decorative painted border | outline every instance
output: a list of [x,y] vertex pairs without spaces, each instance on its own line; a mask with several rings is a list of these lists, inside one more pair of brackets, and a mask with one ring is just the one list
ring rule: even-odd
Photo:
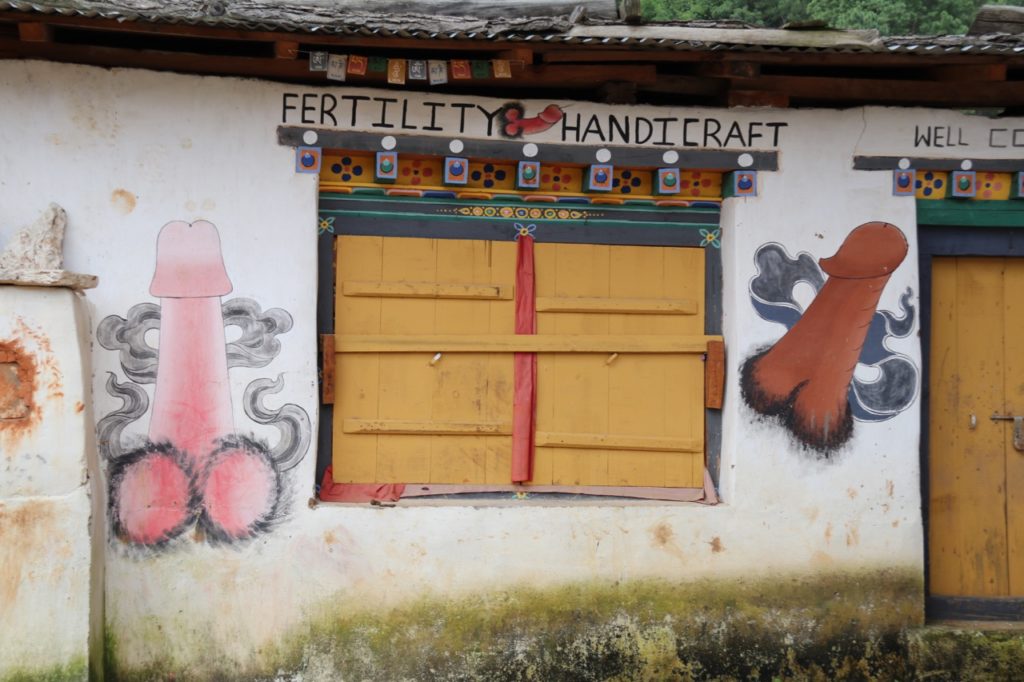
[[[461,139],[460,154],[467,157],[539,161],[545,163],[580,164],[587,165],[597,162],[607,162],[596,158],[598,150],[607,150],[610,154],[610,162],[619,165],[657,168],[665,165],[664,155],[669,151],[676,152],[674,165],[711,170],[755,170],[778,171],[778,151],[735,151],[696,149],[685,147],[588,146],[551,143],[526,143],[515,141]],[[310,127],[278,126],[278,144],[295,147],[315,144],[319,147],[374,152],[392,147],[400,153],[446,156],[450,153],[451,137],[420,135],[389,135]],[[533,154],[529,156],[524,154],[524,147],[529,146]],[[385,140],[396,143],[387,147],[382,144]]]
[[604,206],[583,210],[555,205],[503,204],[498,202],[480,203],[455,200],[356,194],[322,193],[320,199],[320,227],[331,226],[327,231],[337,235],[372,235],[504,241],[514,239],[513,221],[529,220],[544,228],[538,231],[537,242],[585,243],[624,245],[712,247],[708,251],[717,251],[720,247],[719,211],[717,207],[668,210],[654,206]]
[[[854,156],[853,166],[854,170],[894,170],[906,167],[918,170],[943,170],[947,171],[976,169],[997,172],[1013,172],[1024,171],[1024,159],[985,159],[963,158],[934,158],[899,156]],[[962,168],[966,160],[968,167]]]

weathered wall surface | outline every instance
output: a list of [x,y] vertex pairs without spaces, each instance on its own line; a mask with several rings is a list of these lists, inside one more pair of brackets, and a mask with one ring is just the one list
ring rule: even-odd
[[[911,154],[917,111],[771,112],[787,124],[778,143],[781,171],[760,173],[760,197],[727,201],[722,213],[725,331],[729,362],[719,506],[528,501],[514,506],[436,504],[389,508],[310,505],[316,456],[306,438],[316,430],[316,179],[294,173],[294,152],[275,143],[284,85],[34,63],[0,63],[1,117],[0,199],[6,225],[24,223],[53,198],[70,213],[68,267],[97,274],[93,386],[112,499],[106,580],[108,658],[122,679],[149,679],[158,670],[191,679],[270,676],[302,669],[312,679],[564,679],[574,670],[592,670],[594,679],[663,679],[667,669],[681,676],[807,673],[833,679],[868,668],[899,678],[898,631],[921,618],[923,569],[918,456],[919,348],[911,306],[917,305],[914,201],[891,196],[892,173],[851,170],[870,129],[888,154]],[[863,251],[865,242],[887,244],[881,255],[891,264],[876,310],[890,312],[877,339],[913,379],[885,419],[854,421],[822,437],[769,414],[763,396],[784,371],[750,372],[750,387],[741,391],[742,368],[769,347],[814,348],[821,338],[787,330],[778,308],[806,308],[815,295],[814,272],[796,270],[845,249]],[[178,438],[217,438],[218,447],[200,462],[152,446],[162,427],[155,319],[174,315],[152,273],[165,258],[203,267],[206,288],[183,295],[228,332],[203,353],[228,350],[213,390],[230,401],[230,409]],[[790,276],[754,287],[769,258]],[[160,231],[204,236],[203,247],[189,250]],[[247,483],[234,498],[217,485],[235,474]],[[820,328],[839,324],[819,305]],[[874,221],[884,225],[850,236],[856,227]],[[156,500],[168,514],[142,513]],[[942,114],[969,128],[978,120]],[[729,112],[730,117],[755,118],[758,112]]]
[[66,289],[0,286],[0,432],[0,643],[0,680],[48,674],[54,679],[85,680],[88,675],[91,617],[99,617],[91,583],[93,572],[91,523],[94,513],[103,514],[102,503],[91,494],[87,460],[92,443],[92,421],[89,402],[89,324],[84,298]]

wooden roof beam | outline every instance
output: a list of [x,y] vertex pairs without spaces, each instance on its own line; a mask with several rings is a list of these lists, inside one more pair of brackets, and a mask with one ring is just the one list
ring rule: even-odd
[[927,68],[925,72],[930,78],[940,81],[1005,81],[1007,77],[1007,63],[999,64],[965,65],[946,65]]
[[731,81],[737,90],[773,92],[788,96],[792,100],[801,100],[821,102],[845,102],[870,104],[925,105],[956,107],[987,106],[998,107],[1024,105],[1024,81],[980,82],[957,81],[954,87],[948,81],[896,80],[802,76],[784,76],[768,75],[755,79],[739,79]]
[[[310,73],[306,61],[288,56],[281,58],[246,57],[146,50],[53,43],[25,42],[13,39],[0,39],[0,58],[33,58],[102,66],[122,66],[129,64],[137,68],[220,75],[250,76],[318,84],[329,84],[323,73]],[[518,89],[593,90],[609,82],[630,81],[640,86],[653,85],[659,79],[654,65],[595,65],[586,67],[538,64],[525,66],[511,79],[487,79],[451,80],[442,91],[462,90],[476,88],[508,91]],[[369,72],[365,77],[350,78],[349,85],[386,86],[386,74]]]
[[[47,15],[0,11],[0,23],[38,23],[54,28],[72,28],[100,32],[141,34],[158,36],[273,43],[283,40],[293,40],[305,45],[312,45],[329,52],[331,46],[356,52],[360,49],[392,49],[446,52],[493,52],[523,49],[525,43],[497,38],[489,40],[400,38],[394,37],[275,31],[252,31],[202,25],[166,24],[138,21],[119,22],[115,20],[80,16]],[[542,47],[537,45],[524,48],[533,50]]]

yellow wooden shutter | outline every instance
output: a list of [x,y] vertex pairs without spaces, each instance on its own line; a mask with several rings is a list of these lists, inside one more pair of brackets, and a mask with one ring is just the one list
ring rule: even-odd
[[515,243],[489,241],[342,236],[337,243],[336,322],[337,368],[333,468],[335,482],[509,484],[510,476],[513,364],[514,350],[539,350],[535,484],[697,487],[703,483],[703,405],[704,253],[698,248],[536,244],[538,336],[514,337]]
[[[534,482],[560,485],[693,487],[702,485],[704,416],[703,403],[703,366],[700,353],[621,353],[541,353],[538,362],[538,408]],[[692,337],[704,333],[704,253],[701,249],[567,244],[536,244],[538,333],[565,335],[622,335],[652,337]]]

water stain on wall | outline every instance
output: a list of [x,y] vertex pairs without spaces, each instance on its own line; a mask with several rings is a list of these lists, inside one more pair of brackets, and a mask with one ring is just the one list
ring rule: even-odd
[[49,546],[51,540],[59,535],[56,525],[57,521],[56,509],[52,503],[47,501],[28,501],[13,507],[0,503],[0,546],[3,550],[0,554],[0,618],[14,605],[20,588],[24,583],[28,572],[40,564],[39,548]]
[[135,209],[137,202],[137,196],[131,192],[121,188],[117,188],[111,194],[110,203],[118,212],[124,215],[130,214]]

